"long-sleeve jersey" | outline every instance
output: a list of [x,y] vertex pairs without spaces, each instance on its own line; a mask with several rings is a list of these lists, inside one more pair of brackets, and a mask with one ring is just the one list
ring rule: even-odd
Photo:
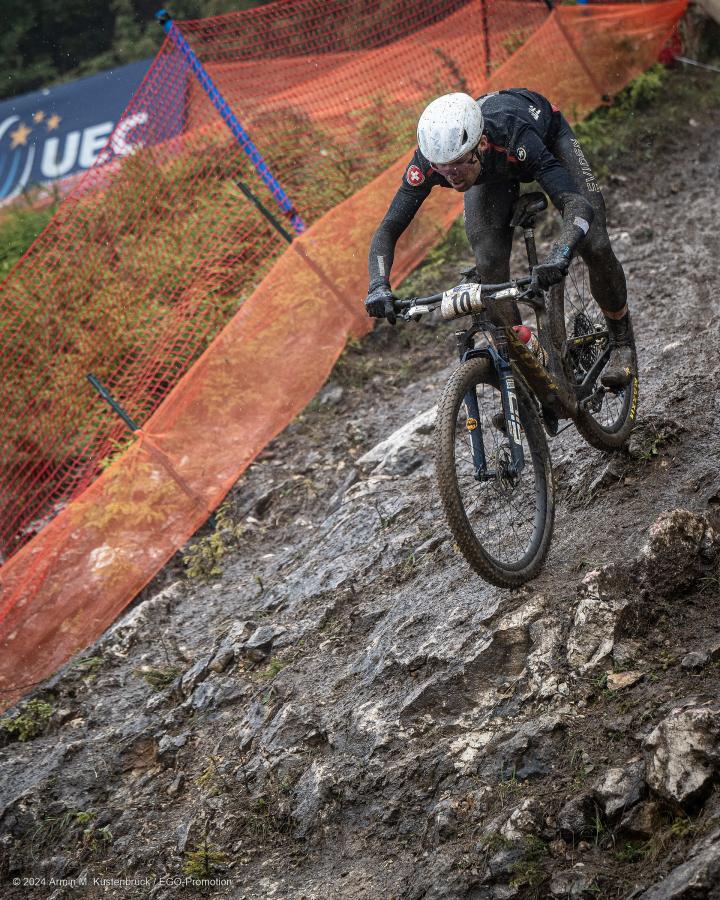
[[[561,241],[573,248],[585,234],[593,215],[592,208],[567,170],[550,150],[561,127],[562,119],[560,112],[542,95],[523,88],[517,88],[490,93],[478,98],[484,118],[483,132],[489,144],[483,153],[481,170],[475,185],[511,181],[529,182],[537,181],[563,216],[563,234]],[[452,188],[447,179],[434,169],[418,148],[406,170],[401,184],[371,242],[369,261],[370,287],[388,283],[397,240],[413,219],[418,209],[434,187]],[[578,219],[585,224],[579,227],[576,223]]]

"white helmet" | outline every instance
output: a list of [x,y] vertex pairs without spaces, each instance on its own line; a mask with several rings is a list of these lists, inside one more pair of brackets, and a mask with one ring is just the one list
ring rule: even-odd
[[463,93],[452,93],[437,98],[428,105],[420,117],[417,130],[417,137],[420,150],[429,162],[442,165],[454,162],[477,145],[482,135],[484,123],[480,106],[470,95]]

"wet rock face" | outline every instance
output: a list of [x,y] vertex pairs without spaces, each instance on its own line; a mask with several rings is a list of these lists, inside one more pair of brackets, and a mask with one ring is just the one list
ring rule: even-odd
[[[684,143],[662,167],[655,198],[644,173],[628,181],[610,208],[618,254],[626,258],[642,371],[641,422],[626,455],[592,451],[571,428],[550,442],[559,490],[555,535],[546,566],[538,579],[519,591],[496,591],[477,578],[456,551],[443,520],[432,471],[434,410],[451,357],[445,346],[453,328],[376,329],[353,377],[342,360],[332,386],[254,463],[230,497],[243,538],[223,559],[224,575],[205,584],[167,573],[175,582],[129,612],[95,650],[97,669],[72,668],[50,687],[55,709],[45,733],[24,743],[6,734],[0,742],[0,878],[3,900],[27,900],[5,888],[16,874],[179,875],[205,837],[236,897],[462,900],[629,897],[636,884],[651,899],[712,897],[719,884],[715,796],[720,629],[717,613],[717,537],[711,514],[720,504],[720,481],[715,466],[717,384],[720,380],[720,295],[710,290],[720,249],[714,184],[687,185],[693,202],[665,206],[666,167],[679,160],[684,178],[692,162],[683,126],[676,131]],[[47,826],[79,812],[84,821],[59,840]],[[136,671],[173,671],[172,682],[155,691]],[[718,126],[703,135],[709,154],[720,142]],[[173,900],[177,891],[155,888],[152,900]],[[689,246],[686,228],[697,220],[697,243]],[[409,361],[410,377],[394,379]]]
[[631,583],[626,574],[615,566],[608,566],[598,570],[592,571],[584,577],[579,589],[579,600],[570,634],[567,641],[567,660],[570,665],[582,672],[608,665],[616,641],[621,637],[624,624],[634,616],[637,608],[637,590],[631,587]]
[[691,851],[689,859],[674,870],[663,880],[639,895],[639,900],[695,900],[695,898],[707,898],[707,900],[716,900],[720,895],[720,829],[716,829],[704,839]]
[[643,746],[647,767],[647,780],[650,787],[660,796],[687,807],[700,800],[709,787],[714,774],[720,764],[720,706],[713,704],[703,706],[689,705],[677,707],[657,726],[645,740]]

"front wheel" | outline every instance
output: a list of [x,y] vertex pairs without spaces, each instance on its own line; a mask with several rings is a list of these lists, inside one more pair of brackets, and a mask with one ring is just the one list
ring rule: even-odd
[[[507,436],[497,374],[489,358],[477,357],[461,364],[451,376],[439,404],[436,425],[436,470],[441,498],[448,523],[459,548],[474,570],[489,582],[500,587],[518,587],[538,574],[549,548],[554,520],[554,495],[550,454],[534,402],[525,386],[515,378],[525,466],[516,476],[512,474],[510,443]],[[481,441],[486,470],[479,473],[477,464],[478,450],[477,441]]]
[[566,279],[551,289],[548,312],[555,345],[564,348],[563,365],[565,376],[574,389],[579,402],[579,412],[575,424],[580,433],[590,445],[602,450],[620,450],[626,443],[635,424],[638,396],[637,360],[633,350],[633,368],[630,382],[620,390],[611,390],[604,388],[599,378],[610,352],[607,329],[602,311],[591,294],[587,266],[579,255],[572,262]]

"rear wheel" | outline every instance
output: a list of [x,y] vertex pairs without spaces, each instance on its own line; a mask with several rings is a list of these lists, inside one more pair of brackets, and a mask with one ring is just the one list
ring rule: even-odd
[[[478,357],[461,364],[449,380],[439,405],[436,426],[436,469],[441,497],[448,523],[459,548],[475,571],[491,583],[501,587],[516,587],[536,577],[548,551],[554,521],[554,496],[550,455],[535,405],[524,385],[515,379],[522,430],[521,437],[525,461],[524,469],[516,477],[510,473],[510,443],[506,434],[501,396],[495,370],[488,358]],[[487,474],[478,479],[469,429],[482,440],[486,461]],[[467,406],[468,397],[477,397],[478,415],[476,423]]]
[[567,277],[551,290],[549,308],[550,322],[556,344],[564,348],[563,363],[566,377],[575,390],[580,408],[576,424],[578,430],[588,443],[599,449],[610,450],[623,448],[635,424],[638,396],[637,361],[633,350],[633,369],[630,382],[619,390],[609,390],[601,384],[600,375],[610,353],[609,339],[603,313],[591,294],[586,263],[578,255],[571,264]]

